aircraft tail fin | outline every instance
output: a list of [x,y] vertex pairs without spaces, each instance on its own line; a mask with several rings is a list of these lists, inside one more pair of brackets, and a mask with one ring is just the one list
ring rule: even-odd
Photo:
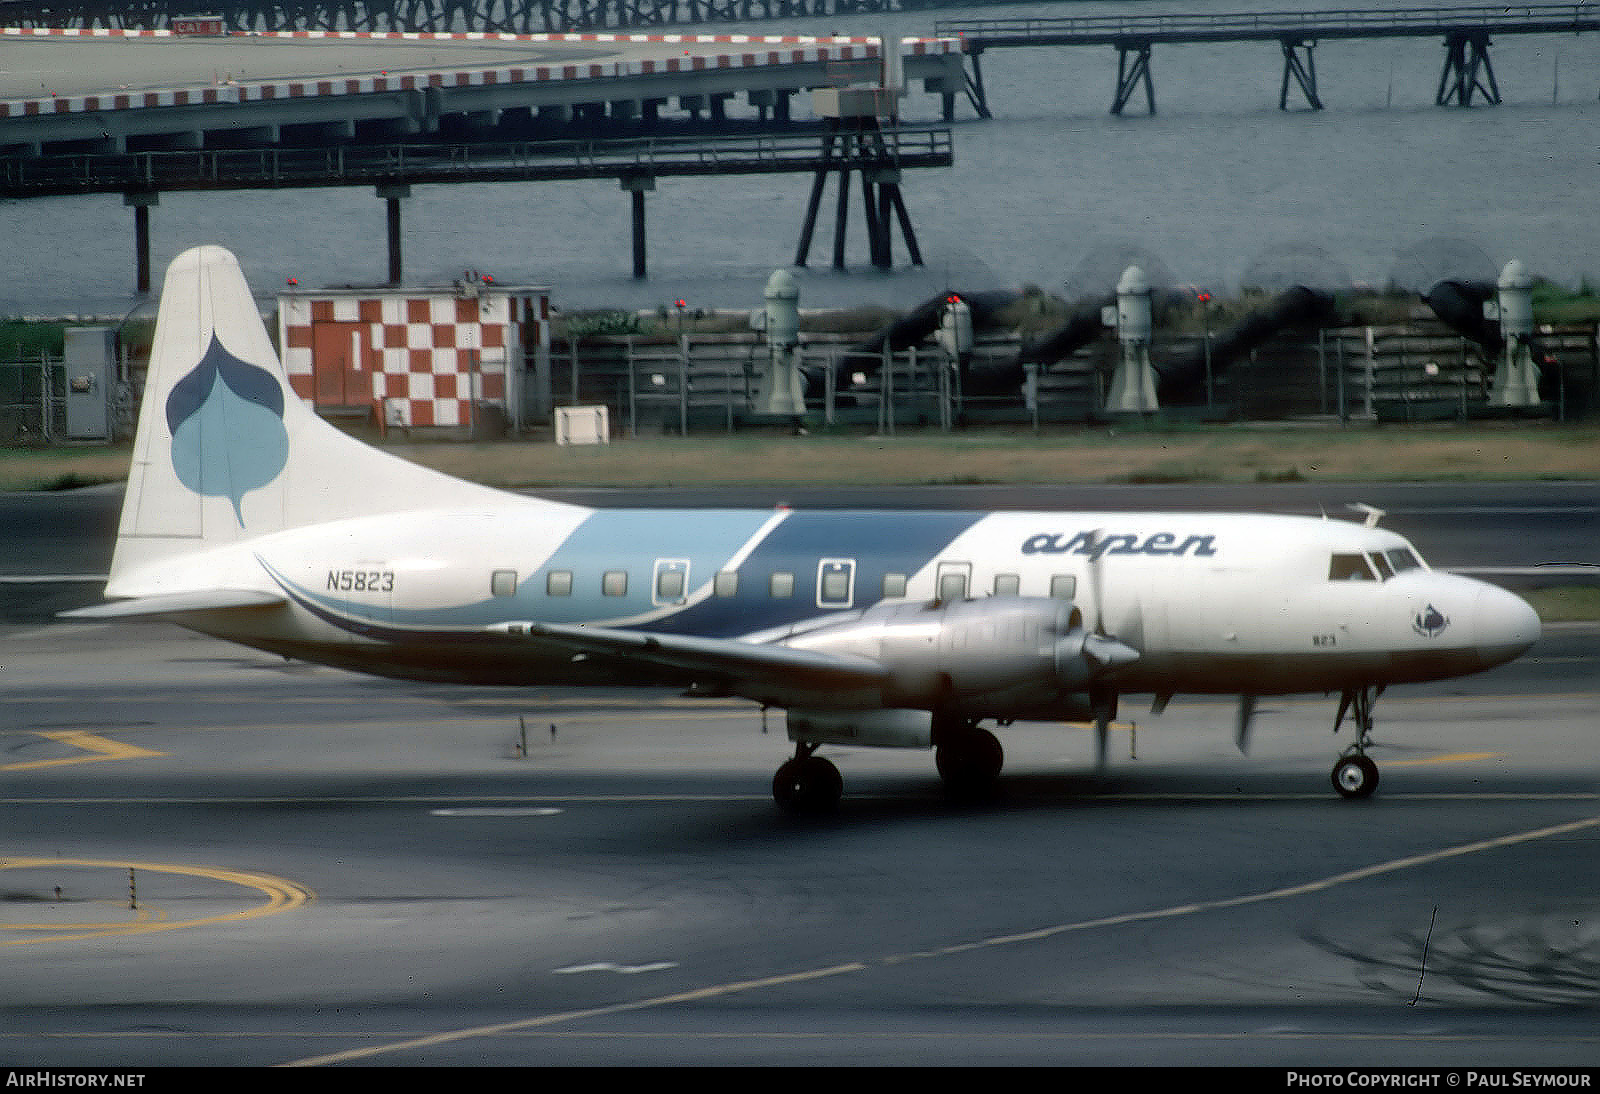
[[181,253],[170,265],[164,284],[107,595],[144,597],[180,591],[193,583],[175,575],[173,560],[286,529],[338,519],[441,505],[464,506],[496,492],[403,461],[359,442],[325,422],[293,392],[235,256],[221,247],[203,246]]

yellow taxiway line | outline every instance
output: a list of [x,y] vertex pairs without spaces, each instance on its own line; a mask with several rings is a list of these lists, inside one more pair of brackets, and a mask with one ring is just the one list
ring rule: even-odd
[[37,735],[83,751],[88,754],[43,760],[17,762],[0,765],[0,771],[20,771],[110,760],[158,757],[166,754],[142,748],[83,731],[35,731]]
[[[0,859],[0,871],[15,869],[98,869],[165,874],[202,878],[259,892],[266,898],[263,902],[238,910],[182,920],[171,919],[158,907],[128,908],[125,922],[0,922],[0,946],[124,935],[238,923],[291,910],[315,898],[312,891],[294,883],[268,875],[202,866],[110,860],[17,857]],[[8,937],[9,932],[24,932],[18,937]]]

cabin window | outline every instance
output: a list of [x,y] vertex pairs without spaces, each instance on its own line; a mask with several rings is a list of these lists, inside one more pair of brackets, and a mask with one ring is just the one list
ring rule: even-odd
[[769,595],[775,599],[786,599],[792,597],[794,593],[794,575],[789,572],[774,572],[771,576],[769,584]]
[[851,606],[853,594],[854,561],[845,559],[824,559],[819,562],[818,573],[818,607],[847,608]]
[[621,597],[627,595],[628,575],[626,571],[617,570],[605,572],[602,579],[602,594],[609,597]]
[[1329,573],[1329,581],[1374,581],[1374,576],[1364,556],[1359,554],[1336,554],[1332,556]]
[[491,592],[494,597],[503,598],[508,598],[515,595],[517,584],[517,572],[513,570],[497,570],[492,572],[491,579]]
[[906,597],[907,589],[907,575],[898,573],[885,573],[882,584],[882,597],[894,599]]
[[555,570],[548,573],[546,583],[546,592],[548,596],[557,597],[571,596],[573,585],[573,575],[571,571],[563,570]]
[[995,596],[1018,596],[1020,591],[1020,578],[1018,574],[1001,573],[995,575],[993,590]]
[[730,598],[737,595],[739,582],[739,575],[737,571],[721,571],[716,574],[714,580],[714,595],[720,598]]
[[682,570],[674,569],[663,569],[657,574],[656,593],[657,599],[661,601],[677,601],[683,599],[685,584],[685,575]]
[[1385,552],[1385,556],[1393,570],[1396,574],[1421,567],[1420,559],[1410,548],[1398,548]]
[[1076,591],[1076,576],[1071,574],[1056,574],[1051,576],[1050,585],[1050,594],[1051,598],[1071,601],[1075,598]]
[[939,562],[937,571],[936,594],[939,602],[948,602],[964,600],[969,594],[972,565],[966,562]]

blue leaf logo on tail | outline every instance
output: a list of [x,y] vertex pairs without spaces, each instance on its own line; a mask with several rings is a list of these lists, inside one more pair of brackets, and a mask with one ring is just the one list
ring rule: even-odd
[[173,440],[171,454],[172,466],[182,484],[199,495],[228,497],[241,527],[245,526],[241,505],[244,494],[272,482],[287,465],[288,439],[283,423],[284,397],[279,381],[272,373],[239,359],[225,349],[213,334],[209,347],[194,370],[175,383],[166,403],[166,420]]

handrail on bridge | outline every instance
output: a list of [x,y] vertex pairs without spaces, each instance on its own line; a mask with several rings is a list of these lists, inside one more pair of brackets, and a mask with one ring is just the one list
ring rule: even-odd
[[[398,144],[363,147],[181,150],[0,157],[0,195],[14,197],[137,189],[211,189],[363,184],[373,182],[442,182],[497,178],[555,179],[769,173],[816,171],[831,157],[819,134],[763,135],[712,138],[672,137],[442,145]],[[909,167],[947,165],[954,160],[951,130],[944,126],[900,126],[871,130],[876,138],[870,158],[881,156],[883,163]]]
[[1199,15],[1177,14],[1090,16],[1042,18],[936,20],[935,36],[946,37],[1025,39],[1042,38],[1058,43],[1071,38],[1093,45],[1120,37],[1155,37],[1171,40],[1205,40],[1272,37],[1285,34],[1355,37],[1418,36],[1487,27],[1499,33],[1600,30],[1600,5],[1588,2],[1536,5],[1246,12]]

